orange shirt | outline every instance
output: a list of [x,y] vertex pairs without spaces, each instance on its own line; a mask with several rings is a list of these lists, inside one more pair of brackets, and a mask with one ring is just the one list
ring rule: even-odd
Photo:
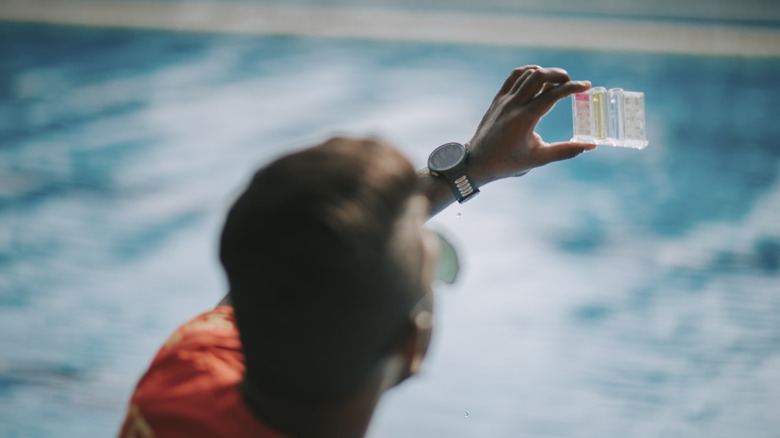
[[174,438],[225,437],[286,438],[262,423],[251,413],[245,404],[238,387],[245,369],[241,345],[232,306],[220,306],[193,319],[176,330],[157,354],[145,375],[141,378],[131,399],[127,415],[119,436],[123,438]]

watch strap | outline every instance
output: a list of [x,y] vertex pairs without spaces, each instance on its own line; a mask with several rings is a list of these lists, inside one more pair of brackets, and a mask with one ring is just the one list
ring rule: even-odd
[[458,202],[462,203],[470,199],[480,191],[468,172],[469,151],[460,143],[451,142],[440,146],[433,151],[429,157],[428,162],[428,167],[433,176],[444,178],[450,186]]
[[477,194],[479,193],[479,190],[474,182],[468,173],[464,173],[454,179],[446,178],[452,189],[456,197],[456,199],[459,203],[463,203],[469,200]]

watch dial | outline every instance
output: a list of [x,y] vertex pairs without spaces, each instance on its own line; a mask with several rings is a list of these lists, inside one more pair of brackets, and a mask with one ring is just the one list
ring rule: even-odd
[[463,146],[457,143],[448,143],[437,148],[431,156],[429,162],[429,168],[434,171],[439,172],[446,171],[458,165],[465,157],[466,150]]

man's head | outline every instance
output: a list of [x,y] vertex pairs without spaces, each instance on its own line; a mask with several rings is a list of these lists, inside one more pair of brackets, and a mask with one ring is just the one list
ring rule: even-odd
[[229,212],[222,236],[220,256],[228,277],[247,364],[246,378],[256,389],[281,398],[310,402],[327,401],[347,395],[387,356],[397,350],[409,328],[411,310],[421,302],[429,306],[430,246],[421,227],[428,210],[423,197],[417,193],[417,179],[411,163],[392,147],[378,140],[335,138],[315,147],[288,155],[260,170]]

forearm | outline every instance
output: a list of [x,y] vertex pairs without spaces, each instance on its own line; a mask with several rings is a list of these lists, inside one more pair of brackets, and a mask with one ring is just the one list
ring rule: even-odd
[[436,177],[432,175],[429,169],[426,167],[417,171],[417,174],[422,194],[426,196],[430,203],[429,218],[434,216],[454,202],[455,198],[454,194],[448,183],[442,178]]
[[[426,196],[430,204],[429,217],[433,217],[451,204],[457,199],[455,195],[454,187],[450,184],[446,178],[440,175],[436,176],[427,166],[417,171],[417,175],[422,194]],[[477,191],[486,184],[500,178],[496,177],[491,173],[489,165],[481,165],[471,158],[471,152],[468,151],[466,161],[466,173],[470,179],[476,186]],[[470,150],[470,143],[465,143],[465,149]]]
[[[447,180],[447,179],[441,176],[435,176],[427,166],[417,171],[417,175],[422,194],[426,196],[430,204],[429,217],[433,217],[446,208],[456,200],[454,189]],[[475,166],[473,160],[467,159],[467,172],[477,189],[498,178],[492,176],[485,166]],[[468,143],[465,148],[469,148]]]

